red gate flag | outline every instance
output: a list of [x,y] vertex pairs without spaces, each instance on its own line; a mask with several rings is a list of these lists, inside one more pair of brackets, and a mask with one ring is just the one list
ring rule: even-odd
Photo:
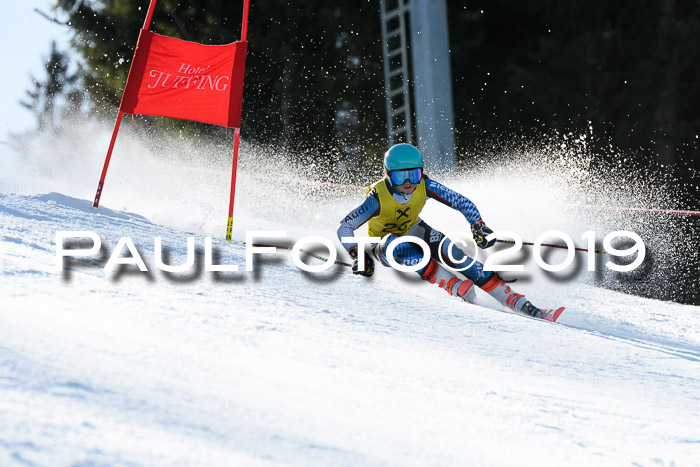
[[141,30],[119,111],[126,113],[170,117],[220,125],[231,128],[240,128],[242,94],[247,42],[239,41],[225,45],[204,45],[160,35],[146,29]]
[[226,240],[231,241],[239,143],[243,82],[247,44],[246,40],[248,20],[249,0],[243,0],[243,15],[240,41],[228,45],[209,46],[158,35],[148,29],[155,8],[156,0],[151,0],[143,29],[140,33],[133,59],[93,204],[93,208],[98,208],[109,164],[124,113],[160,116],[190,120],[220,125],[234,129],[234,142],[229,213]]

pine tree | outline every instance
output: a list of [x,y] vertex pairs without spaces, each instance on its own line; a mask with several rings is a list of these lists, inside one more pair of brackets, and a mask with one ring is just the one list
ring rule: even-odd
[[[22,106],[33,112],[37,120],[37,132],[46,131],[55,132],[58,127],[60,117],[65,116],[65,112],[69,110],[77,110],[82,103],[81,93],[75,86],[78,79],[78,75],[69,73],[69,59],[66,53],[58,50],[56,42],[52,41],[49,55],[44,65],[47,79],[43,82],[31,75],[32,88],[25,92],[29,100],[20,101]],[[63,113],[59,111],[61,107],[65,108]]]
[[[362,143],[366,148],[383,146],[385,135],[378,4],[361,0],[352,0],[340,3],[317,0],[293,1],[257,0],[251,3],[242,122],[246,138],[265,143],[275,143],[299,149],[313,149],[322,154],[329,154],[340,146]],[[85,75],[86,91],[91,101],[117,108],[125,84],[139,31],[145,18],[147,2],[140,0],[114,0],[92,1],[58,0],[58,10],[64,14],[74,33],[72,44],[86,63]],[[160,34],[206,44],[225,44],[239,39],[243,2],[222,2],[214,0],[180,1],[158,0],[150,29]],[[336,123],[340,112],[354,114],[355,141],[342,141]],[[158,125],[196,128],[198,135],[219,131],[216,127],[162,119],[151,121]]]

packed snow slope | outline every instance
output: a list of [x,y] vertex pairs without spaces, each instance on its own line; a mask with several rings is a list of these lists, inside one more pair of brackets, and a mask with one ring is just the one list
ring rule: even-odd
[[[305,273],[294,265],[288,253],[258,255],[253,272],[245,272],[245,245],[222,241],[226,218],[227,170],[189,163],[177,164],[128,149],[128,140],[115,155],[99,212],[90,207],[102,160],[85,150],[42,173],[40,164],[26,165],[26,160],[5,161],[0,182],[0,465],[9,465],[569,465],[693,465],[700,459],[700,308],[642,298],[597,287],[595,276],[579,264],[556,276],[542,274],[530,262],[513,287],[541,307],[567,306],[556,325],[502,311],[492,299],[479,291],[476,304],[466,304],[415,278],[379,266],[374,278],[355,277],[342,265],[321,273]],[[234,236],[241,241],[252,230],[286,230],[290,238],[271,240],[275,244],[312,234],[334,239],[334,225],[361,199],[362,193],[315,194],[308,180],[292,188],[278,172],[256,170],[251,161],[241,172]],[[449,183],[475,201],[490,224],[521,220],[525,238],[538,229],[527,221],[545,196],[530,190],[531,201],[508,212],[499,212],[500,199],[488,198],[466,180]],[[104,248],[96,256],[57,263],[56,231],[96,232]],[[182,273],[165,273],[155,267],[154,237],[162,237],[168,264],[184,264],[189,236],[196,238],[196,266]],[[104,270],[110,254],[129,257],[128,250],[114,251],[121,237],[131,237],[149,272],[128,265],[111,275]],[[449,211],[428,204],[425,219],[446,232],[469,228]],[[203,266],[204,236],[212,236],[217,264],[240,265],[240,273],[207,273]],[[555,227],[574,235],[604,227],[568,217]],[[547,259],[554,264],[563,258],[555,253]]]

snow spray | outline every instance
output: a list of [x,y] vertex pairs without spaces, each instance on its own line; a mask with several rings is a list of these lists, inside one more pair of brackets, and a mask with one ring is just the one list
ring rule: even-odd
[[[556,133],[534,140],[491,139],[473,142],[473,147],[458,157],[462,164],[455,173],[442,176],[437,180],[474,201],[486,222],[496,230],[516,231],[523,239],[533,240],[546,231],[562,231],[578,242],[586,232],[595,231],[594,247],[601,249],[605,235],[622,230],[641,236],[647,252],[643,265],[630,272],[617,272],[602,268],[588,275],[584,263],[575,260],[565,280],[588,283],[639,295],[689,303],[698,302],[699,255],[697,218],[662,215],[613,208],[675,209],[686,187],[674,185],[654,171],[653,164],[634,166],[631,159],[609,147],[603,159],[591,149],[592,128],[579,133]],[[102,196],[102,205],[139,214],[155,223],[200,235],[217,237],[224,231],[231,158],[231,137],[222,127],[220,137],[205,140],[184,132],[175,137],[127,123],[120,134],[111,165],[109,186]],[[357,188],[383,177],[379,154],[366,156],[371,164],[344,155],[310,155],[275,146],[256,145],[242,140],[233,238],[243,239],[247,230],[287,230],[292,238],[321,233],[332,239],[338,222],[364,199],[364,190]],[[97,122],[75,122],[71,130],[43,136],[19,153],[12,164],[1,163],[10,169],[0,172],[0,188],[22,194],[38,194],[53,191],[83,199],[92,199],[111,127]],[[445,231],[470,229],[458,212],[429,204],[420,215],[427,223]],[[633,248],[635,239],[614,239],[612,246],[621,250]],[[559,261],[552,252],[551,265]]]

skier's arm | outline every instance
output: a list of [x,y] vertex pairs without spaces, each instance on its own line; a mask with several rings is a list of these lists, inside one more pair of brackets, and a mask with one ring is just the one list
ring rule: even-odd
[[460,194],[431,179],[426,179],[426,193],[428,198],[434,199],[452,208],[461,212],[470,224],[473,236],[478,246],[482,248],[487,248],[491,246],[497,241],[494,237],[487,241],[486,237],[494,232],[490,228],[485,225],[477,208],[472,201]]
[[353,260],[352,267],[353,274],[358,274],[366,276],[372,276],[374,271],[374,263],[371,257],[365,256],[365,263],[363,267],[359,265],[357,245],[352,243],[342,243],[342,237],[354,237],[354,231],[370,219],[379,213],[380,207],[376,192],[370,191],[369,195],[362,204],[348,214],[340,223],[337,229],[337,234],[341,243]]
[[481,220],[481,216],[477,208],[471,200],[460,194],[431,179],[426,179],[426,193],[428,198],[434,199],[456,210],[461,212],[469,223],[473,224]]
[[[339,224],[337,228],[337,235],[340,241],[343,237],[350,237],[354,236],[354,231],[360,227],[370,219],[379,213],[380,207],[378,199],[370,193],[363,203],[348,214]],[[351,256],[355,257],[357,253],[357,245],[352,243],[343,243],[342,239],[341,243]]]

